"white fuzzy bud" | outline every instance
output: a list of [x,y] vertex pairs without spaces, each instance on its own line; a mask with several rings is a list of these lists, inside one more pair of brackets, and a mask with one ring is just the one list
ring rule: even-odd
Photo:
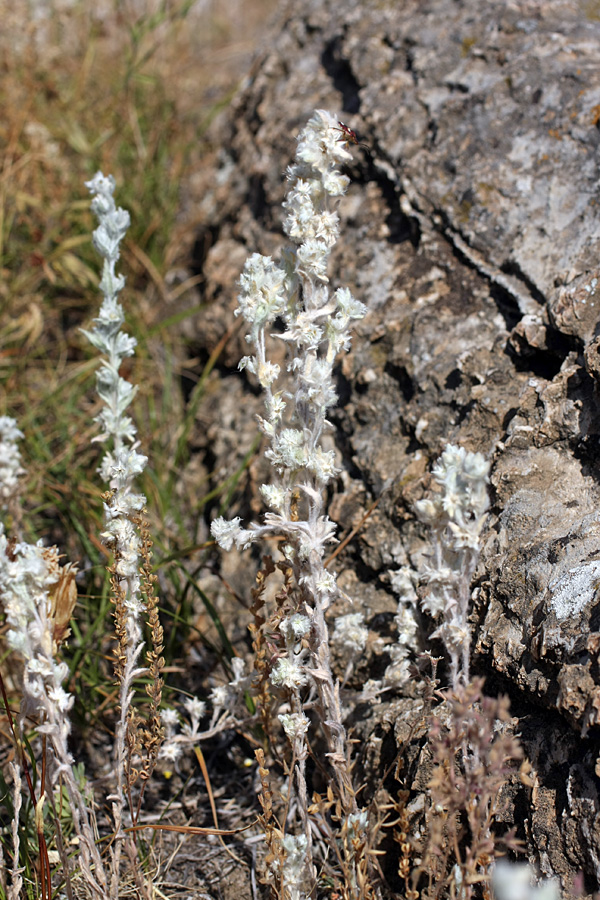
[[279,627],[280,631],[284,637],[288,645],[292,645],[297,642],[309,631],[311,623],[310,618],[295,612],[291,617],[283,619]]

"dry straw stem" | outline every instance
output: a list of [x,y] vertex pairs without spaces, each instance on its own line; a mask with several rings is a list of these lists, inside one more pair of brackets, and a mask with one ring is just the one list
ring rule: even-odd
[[334,778],[337,784],[342,809],[345,816],[358,815],[358,807],[350,773],[349,751],[346,731],[344,726],[340,700],[339,683],[335,681],[332,673],[328,631],[322,606],[318,604],[315,608],[313,618],[313,628],[311,632],[311,650],[314,668],[311,673],[317,684],[319,717],[329,748],[327,755],[330,761]]
[[275,573],[277,567],[270,556],[266,555],[262,557],[262,566],[256,574],[256,585],[251,592],[253,601],[250,611],[255,619],[249,626],[254,654],[254,668],[257,674],[253,687],[264,733],[269,747],[276,747],[272,732],[273,712],[273,700],[269,685],[269,679],[273,666],[273,645],[269,646],[269,637],[275,634],[282,617],[275,612],[267,619],[265,594],[269,577]]
[[13,784],[13,816],[11,824],[11,829],[13,852],[13,861],[11,869],[11,883],[7,894],[8,900],[18,900],[21,894],[21,889],[23,884],[22,875],[22,870],[19,866],[20,850],[20,835],[19,831],[20,815],[22,800],[22,782],[19,767],[13,762],[9,762],[9,769],[11,773]]
[[[261,788],[258,797],[262,810],[259,821],[264,834],[267,851],[265,862],[267,873],[263,879],[263,883],[271,884],[275,896],[281,900],[285,900],[285,891],[283,881],[283,874],[286,854],[282,847],[283,830],[277,821],[273,808],[273,795],[270,784],[270,774],[266,764],[264,751],[260,747],[254,752],[259,767],[258,771],[261,784]],[[273,883],[273,872],[280,873],[275,885]]]
[[[160,711],[164,683],[163,676],[165,661],[163,656],[164,646],[164,634],[158,613],[158,597],[154,589],[159,578],[152,572],[152,543],[149,531],[149,524],[146,519],[140,516],[137,523],[140,530],[142,567],[141,572],[141,593],[144,598],[151,638],[151,644],[146,654],[150,683],[145,687],[151,703],[148,708],[146,725],[142,733],[142,745],[145,751],[145,757],[139,776],[145,784],[150,778],[154,770],[164,735],[164,729],[161,722]],[[138,815],[143,796],[143,786],[138,803]]]

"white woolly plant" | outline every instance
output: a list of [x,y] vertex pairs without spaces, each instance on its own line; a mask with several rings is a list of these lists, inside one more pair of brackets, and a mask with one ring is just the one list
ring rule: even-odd
[[390,663],[384,674],[384,681],[386,685],[395,686],[402,686],[410,680],[411,674],[410,660],[418,648],[418,625],[415,616],[415,611],[417,604],[417,594],[415,588],[416,573],[406,565],[397,570],[388,572],[392,589],[399,596],[397,611],[394,618],[398,635],[396,643],[390,647]]
[[472,578],[479,558],[481,535],[489,505],[487,485],[489,481],[489,464],[481,453],[468,451],[454,445],[448,445],[433,467],[433,480],[440,490],[415,504],[416,515],[431,528],[432,551],[429,564],[422,569],[421,578],[428,588],[421,602],[426,612],[443,621],[431,637],[440,637],[446,646],[450,659],[452,685],[454,689],[469,682],[470,634],[468,618]]
[[[41,541],[33,545],[22,542],[10,544],[0,525],[0,595],[8,629],[5,636],[8,645],[23,661],[23,695],[18,719],[20,735],[22,740],[26,720],[35,721],[37,733],[46,737],[48,750],[46,757],[48,786],[53,789],[62,783],[68,794],[75,831],[79,840],[79,865],[87,885],[96,897],[105,897],[107,883],[101,857],[96,847],[92,818],[73,772],[74,759],[68,748],[68,739],[71,728],[68,715],[73,703],[73,696],[64,690],[63,684],[68,674],[68,665],[56,659],[55,628],[52,597],[68,567],[60,568],[57,547],[44,548]],[[62,852],[62,863],[68,870],[69,860]],[[18,860],[18,843],[14,849]],[[13,887],[17,873],[13,871]],[[15,766],[12,777],[18,774]]]
[[[21,789],[23,784],[20,766],[22,762],[21,748],[27,721],[37,723],[37,733],[46,737],[45,763],[50,797],[53,789],[63,784],[69,797],[75,831],[79,840],[79,865],[88,886],[97,897],[106,895],[106,879],[101,858],[95,843],[93,820],[73,772],[74,760],[68,748],[68,739],[71,729],[69,714],[74,699],[63,687],[69,667],[57,659],[57,646],[65,634],[72,607],[69,597],[76,596],[74,581],[76,570],[71,564],[60,567],[57,547],[44,548],[41,541],[36,544],[8,539],[0,521],[0,602],[8,629],[5,634],[7,646],[23,661],[22,698],[17,719],[17,753],[15,763],[10,765],[14,796],[12,884],[8,887],[8,897],[18,897],[22,881],[19,862]],[[13,419],[4,415],[0,420],[0,510],[13,507],[15,518],[18,514],[19,480],[24,473],[17,441],[24,436]],[[67,875],[70,863],[63,847],[59,844],[62,864]],[[42,815],[44,796],[36,815]]]
[[138,662],[144,646],[142,638],[142,614],[145,608],[140,589],[141,541],[135,519],[145,506],[146,498],[134,490],[134,480],[145,468],[148,458],[137,452],[136,427],[126,411],[136,392],[136,387],[120,376],[119,369],[124,359],[134,353],[137,340],[121,331],[124,320],[123,310],[117,298],[125,283],[124,277],[115,273],[120,244],[130,224],[129,212],[116,207],[113,196],[115,178],[98,173],[86,185],[93,197],[91,206],[100,223],[93,235],[93,244],[104,261],[100,289],[103,301],[93,329],[83,332],[94,346],[105,356],[97,373],[97,391],[104,405],[96,419],[102,427],[102,433],[93,440],[112,443],[112,449],[106,452],[98,470],[110,489],[103,495],[106,529],[101,537],[114,554],[113,587],[117,596],[116,621],[119,632],[119,651],[120,713],[116,733],[115,758],[117,789],[112,799],[116,838],[114,843],[111,894],[117,896],[125,798],[125,767],[127,752],[128,722],[135,679],[147,672]]
[[[348,769],[346,738],[340,707],[338,687],[331,673],[328,633],[324,614],[337,592],[335,576],[324,568],[325,547],[335,539],[335,526],[324,511],[324,490],[336,473],[333,450],[323,448],[322,437],[328,427],[327,412],[337,401],[332,371],[337,354],[350,346],[350,325],[364,316],[367,310],[346,288],[330,289],[327,271],[329,256],[339,234],[339,218],[332,206],[347,188],[349,180],[338,168],[351,159],[343,130],[334,114],[318,109],[300,134],[294,163],[287,171],[288,190],[284,206],[287,213],[283,228],[294,245],[284,251],[280,262],[255,253],[247,261],[241,277],[238,311],[249,325],[247,339],[254,349],[254,355],[244,357],[239,365],[254,375],[264,391],[266,415],[258,421],[270,444],[266,453],[274,472],[272,481],[262,486],[261,493],[271,511],[265,514],[264,523],[242,528],[239,517],[229,522],[220,517],[212,523],[212,534],[223,549],[245,548],[258,539],[275,536],[283,538],[282,552],[292,566],[299,597],[297,612],[307,619],[306,635],[292,639],[287,633],[293,624],[284,622],[281,627],[286,643],[286,656],[272,672],[272,681],[287,685],[292,693],[292,719],[283,721],[291,743],[302,758],[305,727],[299,691],[308,683],[317,696],[317,704],[342,805],[347,815],[357,810]],[[283,320],[285,331],[274,336],[289,346],[288,378],[282,385],[279,366],[267,358],[266,338],[276,319]],[[300,637],[310,650],[305,660],[300,651]],[[310,851],[310,827],[305,826]]]
[[532,887],[531,882],[534,875],[528,863],[516,863],[500,860],[493,865],[491,882],[495,900],[560,900],[561,894],[558,879],[550,879],[544,880],[536,887]]

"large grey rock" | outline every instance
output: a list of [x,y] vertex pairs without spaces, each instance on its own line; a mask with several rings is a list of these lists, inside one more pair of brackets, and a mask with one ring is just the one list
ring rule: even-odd
[[[428,467],[448,441],[484,452],[492,461],[492,505],[477,582],[474,616],[474,669],[488,676],[488,683],[510,693],[523,742],[534,769],[534,790],[514,807],[530,858],[542,873],[559,875],[567,898],[575,875],[582,870],[588,895],[600,885],[600,810],[595,766],[600,728],[600,462],[599,458],[600,304],[600,211],[598,189],[600,6],[573,0],[390,0],[386,2],[298,0],[284,7],[246,83],[213,134],[221,149],[218,164],[206,179],[202,209],[206,254],[201,261],[210,309],[198,324],[198,350],[209,352],[233,320],[237,276],[249,252],[276,253],[282,242],[283,171],[294,153],[294,138],[315,107],[334,108],[372,149],[355,148],[352,185],[341,205],[343,240],[334,254],[332,281],[349,286],[370,309],[339,372],[341,404],[334,414],[337,450],[346,470],[332,508],[343,536],[378,496],[380,504],[341,560],[356,597],[380,636],[379,649],[392,639],[389,623],[396,604],[386,571],[419,560],[425,537],[412,512],[412,502],[423,494]],[[246,449],[237,438],[249,434],[261,401],[252,390],[231,390],[232,371],[214,401],[224,419],[196,440],[216,455],[218,474],[232,473]],[[253,514],[261,465],[255,466],[239,508]],[[241,330],[228,345],[224,362],[233,369],[244,350]],[[393,725],[388,707],[379,729]]]

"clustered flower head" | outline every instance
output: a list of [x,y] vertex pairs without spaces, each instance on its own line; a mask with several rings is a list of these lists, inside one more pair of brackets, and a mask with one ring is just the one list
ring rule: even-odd
[[296,613],[283,619],[279,627],[280,632],[284,639],[287,655],[276,660],[270,675],[270,681],[275,686],[284,688],[292,692],[296,692],[308,682],[308,676],[304,664],[307,654],[307,648],[301,644],[301,640],[308,632],[310,628],[310,617]]
[[[455,688],[460,674],[463,680],[467,680],[470,633],[468,622],[468,608],[470,597],[470,584],[479,556],[481,536],[489,503],[487,488],[489,480],[489,464],[481,453],[468,452],[462,447],[448,444],[433,468],[433,478],[440,491],[414,504],[418,517],[431,527],[433,551],[430,555],[431,564],[424,567],[422,577],[427,589],[421,602],[424,610],[434,617],[443,616],[443,622],[434,634],[443,640],[450,655]],[[459,657],[462,657],[462,672],[459,673]]]
[[308,680],[307,674],[296,661],[284,657],[278,659],[271,673],[270,677],[271,683],[275,686],[279,686],[284,687],[290,690],[294,690],[306,684]]
[[350,613],[337,618],[335,624],[334,632],[332,636],[332,643],[340,648],[347,656],[354,657],[358,656],[365,648],[368,637],[368,630],[364,623],[364,617],[362,613]]
[[18,446],[18,441],[23,438],[23,434],[19,429],[15,420],[8,416],[0,416],[0,508],[4,508],[12,497],[18,492],[18,481],[24,470],[21,464],[21,458]]
[[307,734],[310,722],[304,713],[292,713],[288,714],[279,714],[278,718],[281,723],[286,735],[292,744],[297,740]]

